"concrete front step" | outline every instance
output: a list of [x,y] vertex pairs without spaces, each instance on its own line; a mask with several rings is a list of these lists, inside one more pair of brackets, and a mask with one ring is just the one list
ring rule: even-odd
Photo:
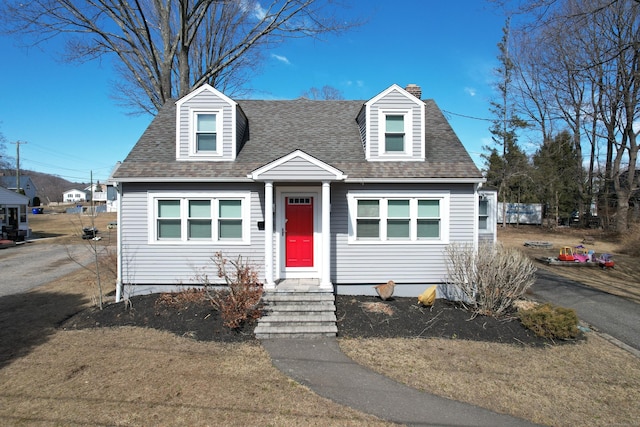
[[335,324],[331,325],[319,325],[315,326],[311,325],[261,327],[262,325],[258,325],[255,330],[256,337],[259,339],[274,338],[307,338],[325,336],[335,336],[337,333],[337,327]]
[[282,304],[269,305],[264,307],[263,310],[266,312],[299,312],[303,313],[318,312],[335,312],[336,310],[335,304],[331,303],[326,303],[320,304],[316,303],[312,304],[294,303],[285,304],[281,303]]
[[308,323],[314,323],[331,322],[335,324],[336,320],[335,313],[319,313],[299,314],[301,313],[289,314],[275,313],[262,317],[259,321],[260,324],[281,324],[283,323],[288,324],[297,323],[301,324]]
[[335,296],[329,292],[267,292],[263,296],[265,315],[258,320],[258,324],[254,332],[259,339],[276,338],[303,338],[334,336],[337,334],[337,329],[335,311]]
[[329,302],[333,303],[336,299],[332,293],[300,293],[284,292],[270,293],[268,292],[263,295],[263,300],[267,302]]

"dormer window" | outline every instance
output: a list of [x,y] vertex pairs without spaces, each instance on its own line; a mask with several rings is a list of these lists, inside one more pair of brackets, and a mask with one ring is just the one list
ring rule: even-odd
[[216,139],[217,135],[216,128],[216,114],[207,114],[203,113],[197,115],[196,145],[196,149],[198,152],[203,151],[216,151]]
[[412,154],[413,147],[412,140],[412,123],[413,117],[411,109],[389,109],[385,108],[378,111],[379,134],[378,155],[382,157],[391,158],[391,157],[404,158]]
[[221,112],[217,111],[192,111],[191,154],[208,156],[221,154],[219,133],[221,122]]
[[390,114],[386,115],[385,126],[385,152],[389,153],[390,152],[396,153],[405,151],[404,147],[405,133],[404,115]]

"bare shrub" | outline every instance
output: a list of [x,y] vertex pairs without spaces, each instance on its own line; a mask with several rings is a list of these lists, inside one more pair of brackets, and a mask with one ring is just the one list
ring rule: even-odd
[[500,244],[481,244],[477,250],[470,244],[454,243],[446,247],[447,263],[447,276],[446,283],[449,296],[456,296],[464,307],[475,315],[481,314],[497,317],[505,314],[512,308],[515,301],[519,299],[534,282],[536,269],[532,262],[519,250],[511,248],[506,248]]
[[621,236],[621,247],[620,252],[628,255],[636,257],[640,257],[640,224],[635,224],[629,228],[628,232]]
[[[216,252],[212,259],[218,268],[218,277],[223,278],[227,286],[223,289],[213,289],[206,275],[200,276],[200,280],[205,285],[205,289],[215,308],[219,311],[226,327],[237,329],[248,319],[258,319],[262,313],[260,306],[263,292],[263,286],[258,279],[258,272],[239,255],[235,262],[224,258],[222,252]],[[232,272],[227,268],[232,266]]]

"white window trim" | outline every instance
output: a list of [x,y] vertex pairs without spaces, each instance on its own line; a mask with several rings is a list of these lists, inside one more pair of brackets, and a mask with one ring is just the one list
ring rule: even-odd
[[[478,202],[478,230],[485,233],[490,232],[490,222],[491,213],[490,206],[491,204],[488,198],[483,199],[481,197]],[[487,207],[487,213],[485,214],[481,214],[480,205],[482,202],[486,203]],[[480,220],[482,217],[486,217],[486,227],[484,227],[484,228],[480,226]]]
[[[251,192],[245,192],[149,192],[147,196],[148,224],[148,243],[155,245],[209,245],[214,244],[218,246],[251,245]],[[218,240],[218,205],[217,200],[242,199],[242,240],[226,239]],[[167,239],[159,240],[157,234],[157,200],[180,200],[181,218],[181,239]],[[212,200],[212,238],[208,238],[188,239],[188,200]]]
[[[382,157],[406,157],[412,155],[413,145],[413,109],[409,108],[410,109],[380,109],[378,112],[378,122],[379,126],[378,139],[378,155]],[[404,117],[404,150],[388,152],[385,150],[386,142],[386,115],[396,115]]]
[[[450,193],[439,191],[433,192],[429,191],[419,192],[375,192],[358,191],[347,193],[348,211],[349,218],[348,225],[348,243],[359,245],[436,245],[449,244],[450,234]],[[397,239],[387,240],[386,233],[386,224],[387,218],[386,203],[382,203],[380,207],[380,218],[381,222],[379,239],[369,239],[357,240],[356,235],[357,201],[361,199],[410,199],[411,223],[410,240],[405,240]],[[416,237],[417,209],[417,199],[436,200],[440,200],[440,238],[436,239],[419,239]]]
[[[215,158],[223,156],[222,142],[223,140],[222,135],[223,109],[189,109],[189,155],[193,157],[204,158]],[[216,151],[197,152],[197,146],[196,132],[197,130],[197,117],[201,114],[216,114]]]

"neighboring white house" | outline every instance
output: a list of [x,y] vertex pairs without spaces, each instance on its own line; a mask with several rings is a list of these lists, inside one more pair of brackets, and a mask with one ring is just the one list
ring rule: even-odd
[[106,205],[107,212],[117,212],[117,204],[118,194],[115,188],[112,184],[102,183],[98,183],[88,186],[84,189],[88,201],[92,200],[94,203]]
[[63,192],[63,203],[72,203],[83,202],[88,200],[88,196],[86,191],[75,189],[71,189]]

